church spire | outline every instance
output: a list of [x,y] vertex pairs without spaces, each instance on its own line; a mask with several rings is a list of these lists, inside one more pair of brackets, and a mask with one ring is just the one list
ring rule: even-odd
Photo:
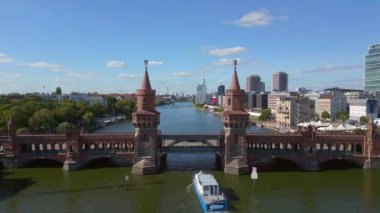
[[142,83],[141,90],[150,91],[152,90],[149,78],[148,71],[148,62],[149,62],[148,60],[144,60],[145,66],[145,72],[144,77]]
[[240,87],[237,75],[237,61],[235,58],[234,63],[234,70],[231,83],[230,90],[240,91]]

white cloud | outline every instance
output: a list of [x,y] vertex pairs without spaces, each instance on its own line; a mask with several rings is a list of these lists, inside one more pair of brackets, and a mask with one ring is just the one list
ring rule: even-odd
[[55,77],[53,80],[53,81],[55,84],[56,85],[60,85],[64,84],[64,81],[59,77]]
[[344,71],[350,71],[359,70],[363,69],[363,65],[327,65],[325,66],[317,67],[317,68],[309,70],[306,70],[302,71],[302,73],[307,74],[314,73],[327,72]]
[[179,77],[187,77],[191,75],[189,72],[176,72],[171,74],[174,76]]
[[95,74],[95,72],[69,72],[71,73],[67,73],[67,76],[72,77],[78,79],[88,79],[94,76]]
[[[219,61],[213,62],[217,65],[232,65],[234,60],[236,59],[229,59],[224,58],[222,59],[217,60]],[[241,61],[238,57],[236,60],[237,60],[238,63],[242,62]]]
[[127,63],[123,61],[119,61],[113,60],[114,61],[110,61],[107,63],[107,67],[114,68],[122,68],[127,66]]
[[210,55],[219,56],[231,55],[234,54],[239,54],[245,51],[247,49],[241,46],[235,46],[237,47],[227,48],[215,48],[208,51],[209,56]]
[[118,77],[121,78],[137,78],[138,76],[134,74],[118,74]]
[[263,26],[271,24],[274,20],[284,20],[288,18],[287,16],[274,17],[271,15],[269,10],[265,9],[263,9],[256,11],[252,11],[244,15],[239,19],[231,22],[228,22],[243,27],[254,27]]
[[14,78],[18,78],[22,76],[21,73],[14,73],[4,72],[0,72],[0,75],[3,75],[3,77]]
[[160,65],[164,63],[161,61],[150,61],[149,59],[148,64],[153,65]]
[[13,60],[15,59],[11,58],[5,54],[4,53],[0,53],[0,63],[11,63],[15,61]]
[[20,63],[20,65],[27,66],[34,68],[39,68],[48,69],[55,72],[58,72],[62,70],[62,66],[58,64],[56,64],[45,62],[37,62],[33,63]]
[[219,59],[219,60],[214,62],[215,65],[232,65],[234,60],[237,60],[238,66],[239,64],[241,65],[252,64],[256,64],[256,61],[252,60],[243,60],[239,58],[234,59],[230,59],[224,58],[223,59]]

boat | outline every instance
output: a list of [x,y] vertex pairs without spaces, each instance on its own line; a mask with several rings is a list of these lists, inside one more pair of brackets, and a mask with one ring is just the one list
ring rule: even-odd
[[228,209],[227,199],[213,175],[201,171],[193,174],[193,181],[194,189],[196,193],[204,212],[227,211]]

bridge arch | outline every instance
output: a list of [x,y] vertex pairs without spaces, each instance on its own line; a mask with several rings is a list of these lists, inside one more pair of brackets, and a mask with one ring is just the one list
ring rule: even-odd
[[46,157],[48,158],[43,157],[45,158],[37,158],[31,159],[23,163],[23,167],[28,167],[32,168],[39,167],[62,167],[63,165],[63,161],[59,159],[52,158]]
[[362,168],[362,163],[353,160],[347,159],[331,159],[329,160],[323,161],[319,163],[319,166],[320,170],[342,170],[354,168]]
[[86,168],[97,168],[110,167],[114,167],[118,166],[117,164],[111,157],[99,156],[100,157],[95,157],[88,159],[85,161],[83,163],[81,167],[81,168],[85,169]]
[[273,158],[268,162],[261,165],[257,165],[259,170],[264,171],[303,171],[302,167],[294,160],[281,157],[276,157],[274,158]]

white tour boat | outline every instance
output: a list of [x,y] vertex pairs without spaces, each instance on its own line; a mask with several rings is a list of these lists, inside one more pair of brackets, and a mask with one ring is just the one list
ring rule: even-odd
[[213,175],[200,171],[200,172],[194,174],[193,177],[193,183],[195,191],[198,197],[202,207],[205,212],[222,211],[227,211],[228,208],[226,196],[222,192],[221,188],[216,180]]

